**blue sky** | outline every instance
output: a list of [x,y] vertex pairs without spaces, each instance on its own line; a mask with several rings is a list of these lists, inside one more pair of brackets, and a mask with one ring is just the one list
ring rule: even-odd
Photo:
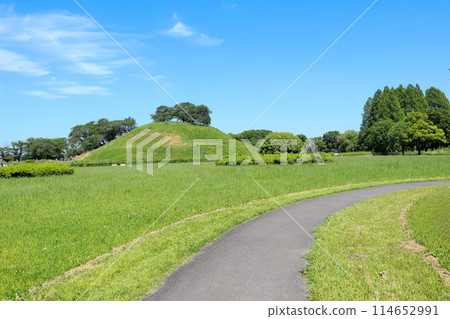
[[[450,96],[450,21],[450,2],[446,0],[423,1],[413,0],[396,1],[380,0],[279,102],[254,125],[254,120],[371,4],[374,0],[342,1],[214,1],[119,1],[79,0],[80,4],[133,55],[152,76],[179,102],[188,101],[209,106],[213,112],[211,124],[227,133],[259,128],[305,134],[310,137],[321,135],[328,130],[359,129],[364,102],[379,88],[418,83],[424,89],[434,85]],[[172,106],[174,102],[143,73],[84,13],[73,1],[22,1],[6,2],[0,5],[0,109],[1,113],[0,146],[16,140],[31,137],[66,137],[71,127],[104,117],[112,120],[133,116],[140,125],[150,122],[149,115],[160,105]]]

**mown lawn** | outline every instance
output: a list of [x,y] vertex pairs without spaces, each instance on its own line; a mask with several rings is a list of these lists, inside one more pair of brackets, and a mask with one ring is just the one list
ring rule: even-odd
[[[303,191],[352,184],[345,189],[365,187],[375,184],[425,179],[450,178],[450,156],[428,157],[367,157],[343,158],[326,165],[281,166],[217,167],[205,164],[195,167],[189,164],[171,164],[150,176],[125,167],[77,168],[73,176],[66,176],[0,180],[0,299],[13,299],[23,294],[31,287],[40,285],[71,269],[136,238],[198,178],[200,179],[149,231],[155,230],[190,216],[224,207],[234,206],[267,197],[250,178],[254,178],[274,196]],[[195,246],[194,251],[232,225],[222,228],[205,229],[211,233],[207,240]],[[258,210],[257,215],[272,208],[266,205]],[[175,258],[175,264],[187,256]],[[239,223],[251,215],[238,219]]]
[[[423,258],[424,251],[411,250],[410,238],[400,217],[412,203],[414,210],[424,208],[426,213],[435,211],[430,207],[424,207],[422,203],[436,203],[450,197],[450,185],[442,185],[398,192],[380,196],[359,203],[332,215],[315,232],[316,240],[308,257],[310,262],[304,272],[309,282],[309,296],[313,300],[450,300],[450,288],[445,286],[443,280],[430,264],[426,263]],[[426,236],[428,242],[436,243],[442,239],[441,230],[428,228],[432,226],[420,221],[417,225]],[[348,274],[348,275],[324,253],[324,248]],[[438,203],[437,207],[448,207],[448,204]],[[413,204],[417,200],[418,206]],[[447,224],[449,210],[447,210]],[[444,236],[448,236],[448,230]]]
[[440,264],[448,270],[450,270],[450,191],[448,187],[443,187],[438,189],[433,193],[416,201],[412,208],[407,213],[408,226],[411,231],[412,235],[420,244],[424,246],[439,260]]

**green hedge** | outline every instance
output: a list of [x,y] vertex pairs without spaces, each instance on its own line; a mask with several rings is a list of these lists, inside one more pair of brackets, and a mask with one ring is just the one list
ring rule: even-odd
[[55,175],[60,175],[73,174],[74,168],[67,164],[53,163],[43,164],[31,163],[27,163],[29,164],[12,165],[5,167],[0,167],[0,178],[28,177],[46,176]]
[[[80,161],[74,161],[72,166],[82,167],[87,166],[85,167],[106,166],[110,166],[114,164],[120,165],[121,164],[126,164],[125,162],[121,161],[104,161],[100,162]],[[169,163],[192,163],[194,159],[190,158],[174,158],[176,159],[171,159]],[[203,157],[199,160],[202,162],[206,162],[207,160]],[[145,162],[144,160],[143,164],[147,164],[146,160]],[[135,163],[133,160],[133,165],[135,165]],[[156,160],[154,163],[158,163]]]
[[[260,154],[266,164],[280,164],[280,154]],[[303,164],[311,163],[315,163],[317,162],[314,154],[302,154],[301,156]],[[296,164],[299,156],[299,154],[292,153],[288,153],[287,160],[288,164]],[[329,162],[333,161],[331,154],[321,153],[321,156],[324,162]],[[217,165],[229,165],[229,159],[224,159],[216,162]],[[236,158],[236,165],[241,165],[246,158],[245,156]],[[248,165],[254,165],[258,163],[252,157]]]
[[121,161],[116,162],[112,161],[113,162],[73,162],[73,166],[83,167],[85,166],[89,167],[98,166],[110,166],[114,164],[120,165],[121,164],[126,164],[123,162],[119,162]]
[[356,156],[372,156],[373,154],[372,152],[368,151],[362,151],[358,152],[352,152],[342,153],[338,153],[339,155],[337,156],[341,156],[341,155],[345,157]]

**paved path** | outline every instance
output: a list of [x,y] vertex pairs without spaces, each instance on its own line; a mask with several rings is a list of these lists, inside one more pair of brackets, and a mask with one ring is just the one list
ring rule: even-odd
[[[299,271],[306,265],[305,255],[313,242],[296,223],[280,208],[237,226],[195,255],[192,261],[180,267],[167,278],[165,284],[154,293],[146,296],[143,300],[306,300],[306,280],[299,275]],[[440,184],[449,184],[449,181],[402,184],[383,186],[344,192],[303,201],[285,207],[287,212],[310,233],[330,215],[344,208],[371,197],[396,191]]]

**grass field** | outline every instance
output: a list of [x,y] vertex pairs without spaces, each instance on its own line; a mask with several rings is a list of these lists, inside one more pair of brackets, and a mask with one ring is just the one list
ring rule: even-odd
[[[316,196],[339,191],[379,184],[413,180],[450,178],[450,158],[444,156],[428,157],[353,157],[339,159],[328,165],[225,167],[204,164],[195,167],[189,164],[171,164],[151,176],[123,167],[77,168],[74,175],[41,178],[0,180],[0,232],[2,236],[0,251],[1,266],[0,275],[0,299],[14,299],[25,294],[28,289],[61,275],[65,272],[136,238],[198,178],[201,179],[148,231],[153,231],[191,216],[225,207],[236,206],[240,213],[212,215],[208,218],[219,218],[214,222],[201,218],[160,233],[162,242],[155,241],[154,264],[146,254],[146,267],[141,269],[135,282],[125,277],[120,281],[112,281],[109,276],[104,277],[117,287],[108,295],[103,291],[97,295],[93,294],[92,299],[108,299],[101,296],[108,296],[115,299],[136,299],[158,282],[174,267],[185,261],[207,243],[237,224],[273,208],[270,204],[266,203],[254,209],[239,205],[268,197],[252,182],[253,177],[274,196],[324,188],[331,189],[286,198],[282,203],[287,204],[300,200],[306,196]],[[91,279],[84,278],[67,288],[63,299],[76,299],[78,293],[84,290]],[[163,244],[165,236],[169,236],[177,245]],[[119,267],[117,271],[123,275],[128,269]],[[198,234],[193,239],[186,234]],[[143,252],[137,249],[135,257]],[[193,240],[185,242],[185,236]],[[138,289],[134,284],[145,286]],[[99,269],[93,269],[90,275]]]
[[412,235],[419,243],[427,248],[433,255],[437,257],[441,265],[450,271],[450,193],[449,188],[443,187],[435,190],[435,192],[416,201],[407,214],[408,227],[411,231]]
[[[405,213],[415,216],[415,234],[423,234],[424,242],[433,245],[440,243],[448,246],[449,205],[447,200],[450,196],[450,185],[444,185],[410,190],[384,195],[364,201],[334,214],[315,230],[316,241],[307,257],[311,260],[304,272],[308,280],[310,288],[309,295],[312,300],[450,300],[450,289],[430,264],[424,262],[423,251],[415,247],[414,241],[410,238],[402,221]],[[446,233],[441,232],[445,227],[439,227],[437,232],[430,230],[430,225],[421,219],[424,214],[433,219],[438,214],[447,226]],[[348,276],[324,253],[320,246],[328,252],[348,273],[352,278]],[[442,208],[446,213],[435,213]],[[447,243],[442,241],[447,237]]]

